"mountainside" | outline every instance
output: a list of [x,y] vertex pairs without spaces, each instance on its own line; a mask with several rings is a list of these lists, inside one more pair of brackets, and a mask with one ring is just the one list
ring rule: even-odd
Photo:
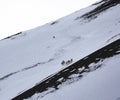
[[120,13],[119,15],[120,7],[120,0],[103,0],[99,2],[92,5],[91,6],[76,12],[70,15],[40,27],[15,34],[0,41],[0,100],[21,100],[25,99],[32,100],[57,100],[71,100],[75,99],[76,100],[119,100],[120,94],[120,81],[119,76],[120,70],[119,66],[120,62]]
[[[109,67],[111,62],[112,62],[112,66],[116,67],[117,69],[117,64],[119,64],[119,61],[116,60],[120,58],[120,38],[119,40],[118,40],[103,48],[91,54],[80,60],[68,67],[52,75],[45,79],[35,86],[21,94],[12,99],[13,100],[21,100],[26,99],[32,97],[32,99],[36,99],[34,100],[40,99],[46,95],[52,92],[54,92],[64,86],[75,82],[82,78],[83,77],[90,72],[94,71],[99,68],[102,67]],[[114,82],[112,82],[112,85],[116,85],[115,84],[115,82],[118,82],[117,84],[120,83],[120,79],[119,82],[118,80]],[[119,74],[118,72],[120,72],[120,68],[119,67],[119,71],[115,74],[117,75]],[[106,97],[105,93],[102,98],[106,98]],[[73,92],[72,89],[70,89],[72,93],[69,93],[72,95]],[[52,98],[51,100],[56,100],[56,98]],[[112,71],[117,70],[113,68]],[[78,92],[82,91],[84,90],[78,90]],[[108,97],[110,93],[107,93],[107,95]],[[108,73],[104,73],[105,76]],[[117,79],[120,76],[116,76]],[[80,85],[76,86],[79,87],[79,86]],[[88,85],[89,87],[89,82]],[[120,94],[120,89],[119,92]],[[112,94],[113,95],[116,93]],[[94,99],[89,99],[92,100]],[[117,56],[118,54],[119,56]],[[107,69],[106,71],[108,71]],[[117,86],[119,86],[118,84]],[[113,87],[115,86],[111,86]],[[68,93],[67,95],[69,95]],[[72,100],[71,98],[70,100]],[[114,74],[113,75],[114,77]],[[64,94],[65,96],[65,93]],[[79,95],[78,96],[79,98]]]

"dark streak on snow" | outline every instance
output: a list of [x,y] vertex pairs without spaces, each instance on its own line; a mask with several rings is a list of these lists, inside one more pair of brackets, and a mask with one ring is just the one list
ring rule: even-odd
[[17,72],[13,72],[4,76],[0,78],[0,82],[1,81],[17,73],[21,71],[15,71]]
[[93,4],[91,5],[97,5],[101,3],[103,3],[104,0],[102,0]]
[[58,23],[58,21],[55,21],[50,24],[51,25],[53,25]]
[[1,40],[10,39],[8,38],[15,39],[14,35],[15,36],[22,34],[22,32],[19,32],[19,33],[9,36]]
[[36,67],[40,65],[48,63],[54,60],[55,59],[50,59],[47,61],[38,63],[32,66],[22,69],[21,71],[25,71]]
[[13,76],[13,75],[21,72],[26,71],[33,68],[38,67],[40,65],[48,63],[54,60],[55,59],[50,58],[52,59],[48,59],[50,60],[44,62],[40,62],[29,67],[27,67],[18,71],[13,72],[6,75],[0,78],[0,82],[1,81],[8,78],[8,77]]
[[120,0],[104,0],[100,1],[105,3],[103,3],[91,11],[86,13],[83,15],[76,18],[75,20],[79,20],[78,19],[82,18],[90,20],[97,18],[97,15],[103,12],[104,11],[105,11],[110,8],[114,6],[115,6],[120,3]]
[[21,100],[26,99],[31,97],[35,94],[37,94],[39,95],[35,98],[41,98],[48,94],[53,92],[57,90],[65,85],[67,85],[77,81],[83,77],[84,75],[84,73],[88,73],[97,69],[100,68],[103,63],[103,61],[107,58],[112,57],[116,55],[120,54],[120,52],[117,51],[120,51],[120,39],[118,39],[118,40],[112,43],[107,46],[106,46],[91,54],[75,63],[60,71],[56,73],[51,75],[39,83],[37,85],[26,91],[13,98],[12,100]]
[[113,36],[109,39],[105,42],[108,42],[117,37],[120,36],[120,32],[119,34]]

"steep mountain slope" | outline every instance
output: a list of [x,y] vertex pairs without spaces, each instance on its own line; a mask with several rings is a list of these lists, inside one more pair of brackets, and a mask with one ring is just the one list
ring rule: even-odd
[[[109,86],[111,86],[112,87],[112,89],[115,87],[117,87],[118,89],[117,89],[117,93],[120,93],[120,90],[119,90],[120,88],[118,88],[119,87],[119,84],[118,83],[120,83],[119,75],[118,74],[119,74],[120,71],[120,68],[117,68],[118,64],[119,64],[119,61],[117,59],[120,59],[120,39],[112,43],[109,45],[93,53],[91,55],[89,55],[73,64],[72,65],[52,75],[45,79],[35,86],[28,90],[23,93],[22,93],[11,100],[23,100],[28,98],[29,99],[30,98],[31,99],[31,98],[35,100],[37,100],[42,98],[48,94],[54,92],[57,90],[61,89],[61,87],[63,87],[63,86],[68,85],[77,81],[86,75],[85,74],[91,73],[90,72],[95,71],[97,69],[101,67],[108,67],[109,69],[106,70],[109,73],[108,71],[111,68],[112,69],[111,71],[113,73],[110,76],[107,76],[107,77],[114,76],[114,75],[118,75],[116,76],[117,81],[114,82],[114,81],[112,82],[112,84],[109,84]],[[109,99],[110,97],[108,97],[110,93],[106,93],[106,92],[104,92],[104,95],[102,95],[102,98],[99,98],[101,100],[102,98],[106,98],[107,96]],[[72,89],[70,89],[71,90],[71,93],[65,95],[65,93],[64,92],[62,94],[64,94],[64,95],[66,96],[65,98],[67,98],[67,96],[71,94],[72,95],[72,93],[75,93],[75,91],[72,91]],[[101,71],[100,74],[101,76],[106,75],[107,73],[105,73],[103,71],[100,70]],[[116,71],[116,69],[115,69],[114,68],[112,69],[113,65],[114,65],[114,67],[116,67],[118,71],[117,71],[117,73],[114,73],[114,71]],[[112,90],[112,91],[115,91],[113,92],[112,96],[115,94],[116,94],[116,90]],[[87,83],[89,88],[89,84],[91,83],[88,80]],[[82,93],[83,90],[78,90],[78,92]],[[76,99],[79,100],[79,98],[78,97],[82,97],[78,95]],[[95,75],[96,77],[93,78],[98,79],[99,77]],[[56,98],[53,98],[49,100],[56,100]],[[115,82],[117,82],[117,86],[115,86]],[[98,95],[98,94],[94,94],[95,95],[94,98],[96,98],[96,95]],[[106,76],[103,77],[103,79],[106,79]],[[77,87],[82,87],[78,84]],[[96,99],[90,99],[90,100],[96,100]],[[105,84],[108,84],[106,81]],[[69,100],[73,100],[73,96],[72,99]],[[89,92],[92,92],[92,91],[89,91]],[[111,67],[109,68],[110,65]],[[112,66],[110,64],[112,64]],[[96,85],[96,83],[94,85]],[[85,85],[84,87],[86,87]],[[85,95],[83,97],[85,97]],[[83,98],[81,98],[83,100]],[[95,87],[98,88],[98,87]]]
[[[119,11],[120,9],[119,0],[102,0],[102,1],[93,5],[89,7],[76,12],[70,15],[53,22],[47,24],[41,27],[38,27],[34,29],[18,33],[18,34],[9,37],[0,41],[0,98],[3,100],[8,100],[15,97],[16,96],[36,85],[36,84],[50,75],[59,71],[69,66],[69,64],[65,64],[66,65],[60,65],[63,60],[67,61],[73,58],[73,62],[71,63],[70,64],[74,63],[78,61],[84,57],[105,46],[120,38],[120,16]],[[120,61],[117,59],[115,65],[111,64],[111,68],[113,66],[117,66]],[[117,57],[118,59],[120,57],[118,55]],[[114,60],[111,61],[114,62]]]

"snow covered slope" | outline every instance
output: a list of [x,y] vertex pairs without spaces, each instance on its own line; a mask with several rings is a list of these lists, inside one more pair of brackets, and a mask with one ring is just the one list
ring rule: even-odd
[[[99,94],[99,100],[103,100],[101,99],[107,100],[107,98],[109,98],[108,100],[114,100],[110,98],[116,97],[116,93],[119,97],[120,89],[119,87],[120,81],[119,77],[120,69],[118,66],[118,65],[120,61],[117,59],[120,59],[120,39],[103,48],[91,54],[80,60],[68,67],[48,77],[39,83],[35,86],[21,94],[12,99],[13,100],[23,100],[25,99],[39,100],[41,99],[48,94],[53,93],[54,93],[52,98],[48,96],[46,100],[56,100],[54,96],[58,97],[57,96],[61,95],[60,98],[64,98],[62,100],[68,100],[67,99],[70,94],[71,98],[69,98],[69,100],[73,100],[74,98],[74,94],[72,97],[72,94],[78,92],[76,96],[77,96],[75,100],[79,100],[80,99],[85,100],[89,98],[91,98],[90,100],[96,100]],[[101,67],[102,67],[105,69],[103,70],[101,70],[99,69],[99,75],[97,74],[92,73],[93,75],[94,81],[89,79],[87,79],[86,85],[81,89],[75,91],[74,88],[71,87],[67,88],[71,91],[67,93],[63,91],[65,90],[64,89],[60,92],[63,92],[59,94],[61,88],[76,82],[78,81],[82,82],[84,80],[79,80],[83,77],[89,73],[94,71]],[[91,91],[85,88],[91,88],[91,81],[93,81],[96,91],[99,91],[95,93],[94,92],[92,89]],[[96,86],[97,84],[96,80],[101,80],[98,82],[102,82],[103,79],[104,80],[103,83],[104,83],[103,86]],[[89,96],[86,97],[86,92],[83,96],[82,93],[84,91],[85,91],[89,94],[93,93],[93,97]],[[75,87],[81,87],[80,82],[77,86],[76,84]],[[104,89],[106,88],[106,91],[102,94],[103,89]],[[96,89],[100,87],[103,88],[100,90]],[[115,80],[110,83],[108,83],[108,81],[110,82],[111,80]],[[105,87],[104,84],[108,85],[109,87]],[[56,92],[58,89],[58,93],[56,96]],[[112,91],[110,92],[109,93],[107,88],[109,88],[109,91]],[[111,77],[116,76],[114,79]],[[107,67],[106,70],[104,67]],[[60,100],[62,99],[57,99],[58,100]],[[115,68],[112,67],[114,66]],[[61,96],[64,95],[63,97]],[[109,79],[110,77],[110,81]],[[80,96],[79,94],[80,92]],[[107,69],[108,68],[110,69]],[[105,71],[105,74],[104,72]],[[102,80],[101,79],[102,77]],[[84,90],[85,89],[87,90]]]
[[[69,66],[70,65],[60,65],[63,60],[67,61],[73,58],[73,62],[71,64],[81,59],[99,49],[107,45],[120,38],[120,12],[119,14],[120,9],[119,0],[104,0],[99,3],[97,3],[89,7],[76,12],[70,15],[53,22],[47,24],[43,26],[33,29],[18,33],[18,34],[9,37],[0,41],[0,99],[3,100],[9,100],[11,99],[34,86],[42,80],[51,75]],[[114,60],[117,62],[110,65],[112,67],[117,66],[113,64],[117,64],[120,62],[119,58],[118,60]],[[47,100],[51,100],[48,97]],[[118,59],[116,58],[111,58],[114,59]],[[97,71],[93,72],[96,73]],[[89,77],[88,75],[86,78]],[[112,62],[114,62],[113,59]],[[95,87],[98,88],[100,87]],[[86,99],[81,99],[84,100]],[[107,99],[102,99],[105,100]]]

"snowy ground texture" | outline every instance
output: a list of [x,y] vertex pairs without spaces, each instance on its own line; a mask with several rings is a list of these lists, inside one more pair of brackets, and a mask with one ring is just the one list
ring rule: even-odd
[[[53,22],[47,24],[41,27],[38,27],[34,29],[18,33],[18,34],[8,37],[0,41],[0,100],[10,100],[13,98],[38,85],[45,80],[50,78],[55,75],[60,71],[64,70],[65,68],[69,70],[69,66],[73,64],[74,65],[83,58],[86,57],[97,50],[115,41],[120,39],[120,4],[120,0],[104,0],[101,2],[93,5],[89,7],[76,12],[70,15]],[[62,81],[65,79],[60,78],[59,81],[63,84],[52,88],[52,87],[43,93],[32,93],[28,100],[57,100],[73,100],[116,100],[120,100],[120,80],[119,76],[120,70],[119,63],[120,65],[119,44],[118,42],[118,48],[114,55],[112,55],[112,51],[115,49],[114,46],[109,50],[111,56],[107,57],[103,60],[98,59],[98,63],[92,63],[88,66],[92,66],[86,70],[85,66],[80,68],[80,71],[85,69],[87,73],[82,73],[85,75],[77,74],[73,69],[73,74],[68,77],[73,80]],[[69,61],[67,60],[73,59],[72,63],[68,64],[61,65],[62,60]],[[13,100],[23,100],[22,98]],[[96,68],[92,67],[96,65]]]

